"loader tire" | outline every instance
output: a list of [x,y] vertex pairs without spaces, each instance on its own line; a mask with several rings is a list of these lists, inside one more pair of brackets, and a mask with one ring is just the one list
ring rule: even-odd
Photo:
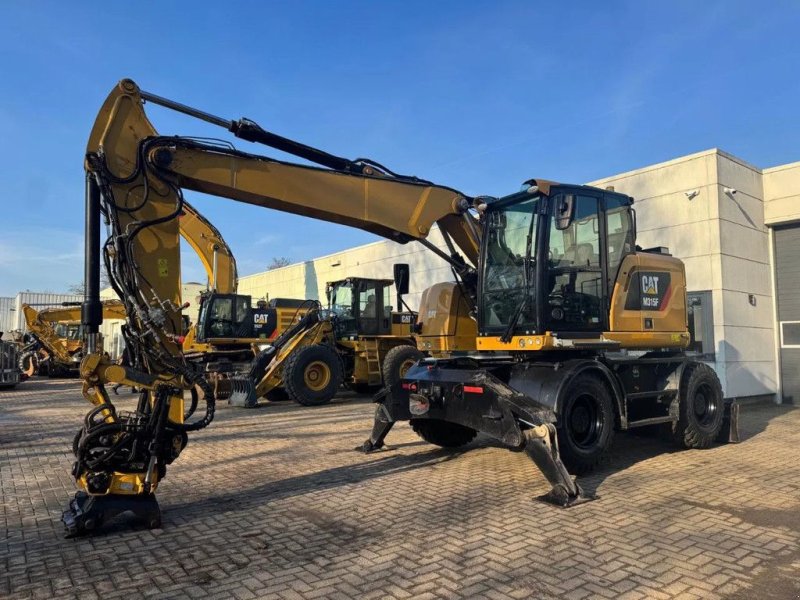
[[476,430],[459,424],[436,419],[413,419],[409,422],[417,435],[427,442],[441,447],[450,448],[459,447],[465,445],[474,439],[477,434]]
[[595,468],[604,457],[613,442],[615,422],[613,402],[608,387],[597,377],[587,372],[579,375],[568,385],[558,416],[557,430],[560,455],[562,460],[569,471],[574,474],[584,474]]
[[336,394],[342,382],[342,366],[338,355],[334,349],[324,344],[318,344],[304,347],[291,354],[284,369],[284,376],[283,381],[286,391],[291,399],[304,406],[316,406],[327,404]]
[[25,376],[31,377],[37,374],[39,367],[38,357],[36,351],[29,351],[22,354],[19,359],[19,369]]
[[721,385],[715,371],[703,363],[689,363],[682,377],[682,384],[679,393],[679,419],[674,425],[672,431],[674,441],[683,448],[709,448],[719,434],[723,425],[724,409],[724,400]]
[[385,356],[382,367],[383,383],[384,387],[391,387],[395,384],[401,381],[403,377],[410,367],[423,358],[424,354],[415,347],[410,345],[401,345],[393,348],[388,351]]
[[280,387],[276,387],[271,390],[265,394],[265,398],[271,402],[279,402],[288,401],[292,399],[284,388]]

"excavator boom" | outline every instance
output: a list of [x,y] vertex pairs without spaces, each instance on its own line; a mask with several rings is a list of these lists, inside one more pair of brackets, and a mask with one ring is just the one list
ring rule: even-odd
[[[189,244],[199,253],[216,289],[236,286],[235,265],[228,254],[222,262],[233,267],[225,274],[220,267],[221,236],[206,222],[194,216],[182,193],[187,189],[270,208],[353,226],[402,243],[417,239],[450,263],[472,292],[480,242],[473,200],[455,190],[413,177],[398,175],[368,159],[347,160],[267,132],[249,120],[227,121],[139,90],[134,82],[124,79],[112,90],[100,110],[87,143],[85,300],[82,309],[86,351],[81,367],[85,398],[95,405],[79,435],[74,472],[80,490],[63,517],[69,536],[82,532],[99,515],[128,509],[154,524],[158,518],[157,504],[141,500],[150,497],[186,442],[186,433],[206,427],[213,418],[216,398],[200,367],[183,356],[181,280],[179,235],[198,224],[212,234]],[[312,161],[321,167],[294,164],[239,151],[230,145],[182,137],[161,137],[144,112],[144,101],[160,104],[227,128],[237,136]],[[127,325],[122,331],[130,356],[131,366],[114,365],[102,354],[98,336],[103,313],[98,291],[101,258],[113,288],[126,307]],[[143,392],[136,411],[118,415],[103,385],[111,381],[139,387]],[[200,388],[206,408],[202,417],[186,423],[199,402],[184,408],[184,391]],[[434,225],[439,228],[449,251],[443,251],[427,239]],[[112,232],[101,249],[100,215],[107,218]],[[113,448],[103,445],[114,438]]]

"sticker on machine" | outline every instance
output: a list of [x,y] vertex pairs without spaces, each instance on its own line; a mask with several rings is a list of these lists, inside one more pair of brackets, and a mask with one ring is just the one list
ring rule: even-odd
[[635,281],[630,286],[625,305],[625,310],[638,310],[659,311],[667,306],[671,292],[671,277],[669,272],[637,271],[631,274]]

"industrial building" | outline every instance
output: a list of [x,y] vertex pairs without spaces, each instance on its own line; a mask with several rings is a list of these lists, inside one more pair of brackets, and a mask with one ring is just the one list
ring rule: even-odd
[[83,295],[57,294],[46,292],[34,292],[26,291],[18,293],[15,297],[0,297],[0,332],[27,331],[27,327],[22,308],[22,304],[27,304],[38,310],[59,307],[66,303],[83,302]]
[[[717,369],[727,397],[771,397],[780,402],[791,402],[800,392],[800,162],[762,170],[718,149],[713,149],[590,182],[598,187],[612,187],[635,198],[639,244],[644,247],[666,246],[686,264],[690,328],[694,337],[692,348]],[[403,262],[411,264],[411,291],[406,301],[415,309],[422,290],[435,282],[452,279],[449,265],[419,244],[400,245],[390,241],[380,241],[285,267],[240,278],[239,292],[257,297],[288,297],[325,299],[325,282],[350,276],[391,277],[393,263]],[[430,240],[443,248],[443,241],[434,233]]]

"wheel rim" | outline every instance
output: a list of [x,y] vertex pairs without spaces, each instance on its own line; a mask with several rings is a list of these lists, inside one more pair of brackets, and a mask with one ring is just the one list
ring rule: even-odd
[[405,376],[408,371],[417,361],[413,359],[408,359],[401,363],[399,370],[399,374],[401,378]]
[[575,399],[571,407],[568,417],[569,435],[575,446],[581,449],[591,449],[595,447],[601,434],[603,425],[603,416],[599,409],[596,399],[590,395],[584,394]]
[[331,380],[331,371],[328,365],[321,361],[314,361],[307,366],[304,372],[304,382],[307,387],[313,391],[320,391],[326,388]]
[[702,426],[707,426],[713,422],[716,416],[717,408],[713,391],[710,386],[706,384],[701,384],[695,392],[692,405],[694,415],[698,423]]

